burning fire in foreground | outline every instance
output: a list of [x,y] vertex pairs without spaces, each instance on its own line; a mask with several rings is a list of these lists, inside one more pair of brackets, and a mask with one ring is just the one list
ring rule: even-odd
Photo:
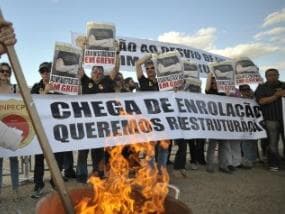
[[[124,146],[115,146],[110,152],[110,166],[107,173],[108,177],[105,179],[93,176],[89,178],[88,182],[93,186],[94,193],[93,198],[83,198],[75,207],[76,213],[91,214],[144,214],[155,213],[157,214],[164,213],[164,202],[168,193],[168,187],[169,177],[166,169],[159,169],[153,164],[152,159],[154,156],[154,145],[147,143],[143,144],[134,144],[128,146],[131,152],[127,160],[122,154]],[[144,159],[139,158],[143,153]]]

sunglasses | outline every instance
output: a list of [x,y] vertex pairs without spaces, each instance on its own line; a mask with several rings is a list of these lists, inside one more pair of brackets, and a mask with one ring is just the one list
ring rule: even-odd
[[154,70],[156,68],[152,67],[149,67],[145,69],[148,70],[152,70],[150,69]]
[[10,70],[2,69],[0,71],[1,73],[5,73],[5,72],[9,74],[10,74]]
[[45,74],[45,73],[49,74],[50,72],[46,70],[42,70],[44,71],[40,71],[40,74]]
[[243,88],[245,89],[240,89],[240,91],[250,91],[252,89],[248,88]]

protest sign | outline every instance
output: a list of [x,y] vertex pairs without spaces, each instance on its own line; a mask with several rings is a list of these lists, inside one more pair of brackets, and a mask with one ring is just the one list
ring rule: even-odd
[[[159,140],[183,138],[187,139],[196,138],[235,139],[257,139],[266,137],[266,132],[260,123],[262,120],[262,115],[259,107],[254,100],[211,95],[207,95],[185,92],[176,92],[168,91],[155,93],[151,92],[131,93],[116,94],[111,93],[80,96],[70,96],[34,95],[33,97],[47,135],[54,152],[95,148],[120,144],[126,144]],[[36,154],[37,153],[42,153],[34,137],[32,142],[14,152],[0,148],[0,157]],[[6,96],[0,96],[0,100],[4,101],[12,99],[8,95]]]
[[[87,28],[87,33],[86,44],[83,61],[84,67],[89,68],[93,66],[102,66],[106,72],[110,72],[113,68],[115,64],[115,43],[116,33],[115,26],[111,24],[100,23],[92,22],[88,22],[86,26]],[[81,45],[82,43],[80,39],[82,37],[78,36],[75,41],[77,45]]]
[[189,62],[191,61],[184,60],[183,62],[183,66],[184,72],[183,70],[185,83],[184,90],[186,91],[195,92],[199,92],[201,91],[200,86],[201,88],[201,81],[199,77],[200,75],[197,64],[193,63]]
[[234,66],[233,61],[228,60],[226,61],[210,64],[210,68],[215,77],[217,83],[217,87],[219,92],[223,92],[227,94],[232,93],[236,92],[235,91],[234,74],[235,74],[234,70]]
[[111,24],[101,23],[92,22],[88,22],[86,26],[87,30],[87,38],[86,49],[105,50],[114,50],[114,43],[116,36],[116,31],[115,26]]
[[171,52],[167,52],[162,54],[154,55],[153,59],[156,70],[157,79],[159,88],[160,91],[173,90],[174,88],[178,88],[182,86],[184,82],[183,67],[183,65],[180,59],[180,55],[177,51],[173,51]]
[[77,48],[73,47],[69,44],[56,42],[52,68],[50,79],[50,83],[52,84],[54,91],[60,93],[65,94],[74,95],[78,94],[80,87],[80,81],[78,77],[78,72],[81,59],[81,50]]
[[240,58],[234,59],[235,73],[235,83],[238,85],[247,84],[251,84],[262,83],[263,81],[263,80],[259,72],[259,68],[248,58],[246,57],[242,57]]

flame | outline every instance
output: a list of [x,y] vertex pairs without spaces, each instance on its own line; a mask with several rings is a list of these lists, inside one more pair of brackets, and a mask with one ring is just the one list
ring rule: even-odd
[[[168,187],[169,177],[166,169],[164,168],[158,169],[155,164],[151,164],[154,160],[154,143],[142,143],[138,144],[133,144],[125,146],[120,145],[112,148],[109,152],[110,154],[109,164],[107,174],[107,178],[101,179],[95,176],[91,176],[88,181],[92,186],[94,193],[93,198],[83,198],[75,207],[75,212],[85,214],[142,214],[155,213],[157,214],[164,213],[164,202],[168,193]],[[126,159],[124,156],[122,151],[126,149],[130,150],[130,154]],[[163,142],[164,147],[169,143]]]

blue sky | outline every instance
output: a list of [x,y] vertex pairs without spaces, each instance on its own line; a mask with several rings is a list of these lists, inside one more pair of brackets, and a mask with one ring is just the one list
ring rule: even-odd
[[212,1],[201,0],[197,1],[187,0],[180,0],[172,1],[166,0],[152,1],[148,0],[140,1],[120,0],[122,1],[111,0],[107,1],[67,0],[1,0],[1,9],[6,19],[13,22],[18,41],[16,45],[16,50],[20,59],[28,85],[32,84],[40,79],[37,69],[40,63],[44,61],[51,61],[55,41],[70,42],[70,32],[85,32],[85,25],[87,21],[111,22],[116,25],[117,35],[158,40],[168,42],[180,43],[229,57],[248,56],[259,66],[262,72],[268,67],[277,67],[280,71],[281,75],[280,79],[285,81],[285,0],[241,0],[237,1],[229,0],[218,0]]

